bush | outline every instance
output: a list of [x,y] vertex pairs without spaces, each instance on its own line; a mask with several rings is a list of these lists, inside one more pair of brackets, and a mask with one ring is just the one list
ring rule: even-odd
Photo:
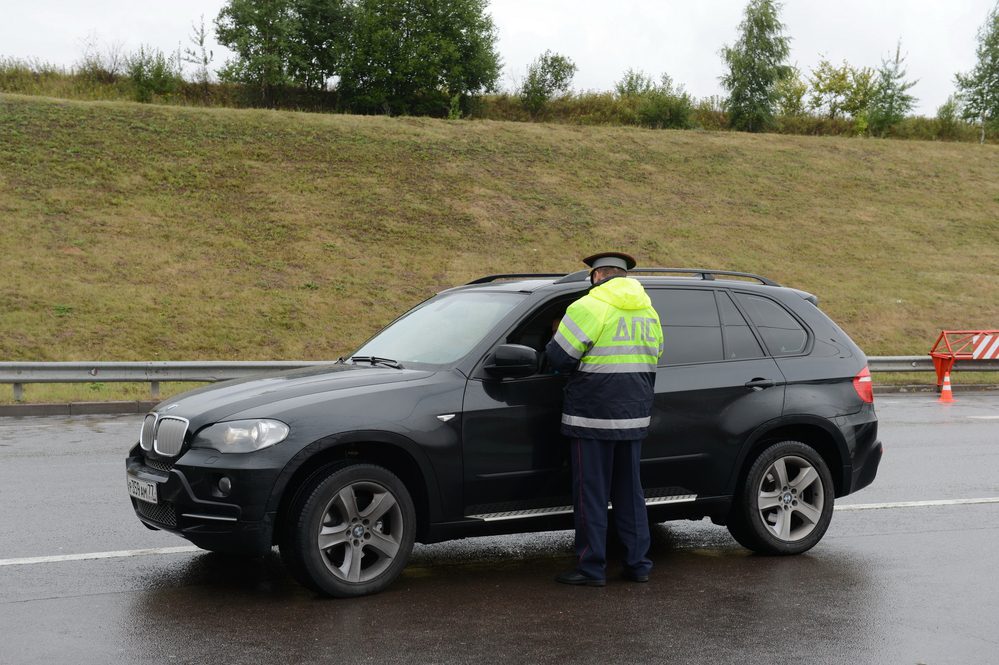
[[619,104],[612,93],[604,92],[585,92],[574,95],[567,95],[553,100],[545,111],[545,115],[552,119],[567,123],[586,125],[616,125],[633,124],[628,122],[627,110]]
[[937,138],[944,140],[957,140],[964,124],[961,119],[961,114],[960,103],[957,97],[952,95],[948,98],[946,102],[938,108],[936,117],[937,127]]
[[689,95],[683,90],[682,86],[676,87],[669,76],[664,74],[659,85],[640,95],[636,113],[638,124],[649,128],[658,129],[670,128],[675,129],[686,129],[692,127],[693,102]]
[[827,116],[803,115],[779,116],[776,121],[776,131],[782,134],[824,136],[853,136],[856,132],[855,121],[845,118],[831,118]]
[[37,59],[25,60],[13,58],[0,57],[0,91],[25,94],[44,94],[48,82],[68,78],[69,74],[65,70]]
[[724,108],[724,100],[718,96],[710,96],[699,100],[692,112],[691,119],[694,126],[705,130],[716,131],[724,130],[728,128],[728,116]]
[[98,44],[95,37],[90,37],[84,44],[83,54],[75,69],[75,73],[88,82],[100,84],[112,84],[118,81],[126,66],[127,59],[120,43],[111,44],[103,48]]
[[644,72],[629,69],[615,85],[615,94],[620,108],[618,113],[624,120],[625,124],[635,124],[655,129],[670,128],[683,129],[692,127],[693,101],[681,86],[676,86],[671,78],[664,73],[658,83]]
[[622,98],[639,97],[655,89],[656,85],[655,81],[648,75],[644,72],[639,70],[628,69],[624,74],[621,80],[615,84],[615,93],[618,98]]
[[135,101],[147,103],[153,101],[154,96],[168,96],[176,91],[183,83],[179,62],[167,58],[160,50],[142,46],[139,50],[128,57],[126,64],[128,76],[133,86],[133,96]]

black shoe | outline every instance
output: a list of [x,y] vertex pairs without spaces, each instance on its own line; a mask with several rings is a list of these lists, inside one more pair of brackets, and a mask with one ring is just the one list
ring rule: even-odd
[[649,581],[649,575],[646,573],[642,574],[631,571],[627,569],[621,572],[621,577],[626,580],[639,583],[645,583]]
[[559,574],[555,579],[556,582],[570,585],[577,585],[597,587],[602,587],[606,585],[606,581],[603,579],[591,578],[576,570],[572,570]]

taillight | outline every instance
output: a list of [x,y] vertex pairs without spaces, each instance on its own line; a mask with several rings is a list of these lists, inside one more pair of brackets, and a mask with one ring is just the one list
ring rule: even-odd
[[864,403],[873,403],[874,399],[872,378],[868,367],[866,366],[853,378],[853,385],[858,395]]

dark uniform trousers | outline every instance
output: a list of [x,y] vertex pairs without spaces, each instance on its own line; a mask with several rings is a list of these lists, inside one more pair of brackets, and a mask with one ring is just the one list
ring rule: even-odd
[[603,580],[606,576],[606,549],[608,518],[608,499],[612,502],[615,525],[624,548],[624,563],[626,570],[638,575],[648,575],[653,563],[647,556],[650,545],[650,533],[639,469],[641,440],[625,441],[586,439],[570,439],[573,470],[573,502],[576,533],[575,549],[578,557],[577,570],[591,578]]

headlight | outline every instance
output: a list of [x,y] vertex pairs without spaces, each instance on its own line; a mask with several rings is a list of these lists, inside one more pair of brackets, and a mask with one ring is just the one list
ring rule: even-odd
[[218,423],[200,431],[192,445],[196,447],[210,447],[223,453],[246,453],[269,447],[281,442],[288,436],[290,429],[286,424],[275,420],[243,420]]

